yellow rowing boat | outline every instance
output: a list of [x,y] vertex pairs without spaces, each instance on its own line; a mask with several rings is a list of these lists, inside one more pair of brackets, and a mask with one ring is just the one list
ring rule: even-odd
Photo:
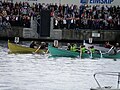
[[36,52],[37,49],[32,48],[25,46],[13,43],[11,43],[8,39],[8,43],[9,53],[18,53],[23,54],[34,53],[38,53],[43,54],[47,51],[44,49],[40,49]]

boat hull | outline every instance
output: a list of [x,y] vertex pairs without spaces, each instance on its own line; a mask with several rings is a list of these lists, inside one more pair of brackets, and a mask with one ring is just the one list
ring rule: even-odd
[[[8,41],[9,54],[10,53],[18,53],[23,54],[34,53],[36,50],[37,49],[31,48],[17,44],[12,43]],[[37,54],[38,53],[42,53],[41,54],[45,52],[45,50],[38,50]]]
[[118,54],[103,54],[103,58],[109,58],[116,59],[120,59],[120,53],[116,53]]
[[106,54],[94,53],[91,54],[87,53],[83,53],[81,56],[79,52],[75,52],[67,50],[57,48],[50,46],[48,46],[48,49],[51,55],[55,57],[74,57],[87,58],[93,58],[91,59],[100,58],[107,58],[116,59],[120,59],[120,53],[114,54],[116,55],[107,53]]
[[94,54],[93,53],[91,57],[94,58],[106,58],[110,59],[108,58],[113,59],[120,59],[120,53],[116,54],[108,54],[110,53],[102,54],[103,55],[95,53]]
[[80,57],[81,56],[81,58],[89,58],[91,56],[88,54],[84,54],[80,55],[80,53],[78,52],[71,51],[57,48],[50,46],[48,46],[48,49],[50,53],[53,57]]

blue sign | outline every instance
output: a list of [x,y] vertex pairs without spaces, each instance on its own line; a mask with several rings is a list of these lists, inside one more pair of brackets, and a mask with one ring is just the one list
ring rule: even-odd
[[80,0],[80,3],[84,4],[88,3],[88,0]]
[[90,0],[89,3],[92,4],[110,4],[115,0]]

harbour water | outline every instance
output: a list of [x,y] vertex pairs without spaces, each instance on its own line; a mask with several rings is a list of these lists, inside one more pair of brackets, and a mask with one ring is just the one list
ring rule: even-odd
[[[94,79],[93,74],[97,72],[119,72],[120,70],[120,60],[106,59],[90,59],[70,58],[49,58],[50,55],[48,54],[43,55],[35,54],[8,54],[7,42],[0,42],[0,90],[90,90],[91,87],[98,87]],[[115,77],[110,77],[100,76],[98,78],[100,82],[104,87],[104,85],[108,85],[114,87],[115,87],[117,82],[117,78]]]

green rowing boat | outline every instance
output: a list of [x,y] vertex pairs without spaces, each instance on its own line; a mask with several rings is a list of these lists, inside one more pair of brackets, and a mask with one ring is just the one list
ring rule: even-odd
[[[54,57],[80,57],[80,53],[78,52],[71,51],[58,48],[53,47],[49,45],[48,48],[50,54]],[[91,56],[89,54],[85,53],[81,55],[81,58],[89,58]]]
[[74,57],[87,58],[94,58],[92,59],[97,58],[107,58],[116,59],[120,59],[120,53],[119,52],[116,54],[104,53],[106,54],[98,53],[91,53],[93,54],[86,53],[82,53],[81,56],[79,52],[76,52],[63,49],[53,47],[49,45],[48,47],[49,53],[50,51],[51,56],[56,57]]
[[111,54],[107,53],[108,54],[103,54],[103,58],[109,58],[116,59],[120,59],[120,53],[115,54]]

